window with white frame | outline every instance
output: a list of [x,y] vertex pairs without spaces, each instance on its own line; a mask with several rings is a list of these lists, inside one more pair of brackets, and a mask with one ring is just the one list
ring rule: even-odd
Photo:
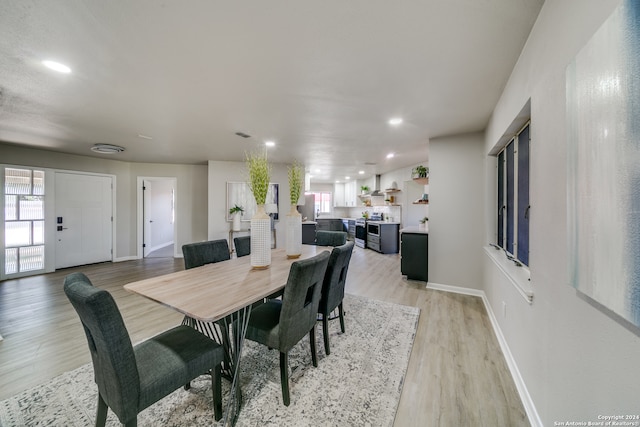
[[332,213],[332,192],[309,192],[305,194],[314,194],[314,208],[316,215],[324,213]]
[[529,191],[530,123],[529,121],[507,144],[498,154],[497,187],[497,238],[496,245],[505,251],[509,259],[513,260],[518,264],[529,266],[529,224],[530,212]]

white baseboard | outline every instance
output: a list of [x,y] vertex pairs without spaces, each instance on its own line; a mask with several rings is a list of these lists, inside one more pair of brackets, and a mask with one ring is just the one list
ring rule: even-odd
[[112,262],[121,262],[135,260],[140,259],[136,256],[129,256],[125,257],[118,257],[113,259]]
[[491,307],[484,291],[475,289],[434,283],[428,282],[426,288],[437,290],[462,294],[480,297],[484,304],[499,344],[504,356],[528,417],[530,423],[532,427],[544,427],[535,407],[534,403],[529,393],[525,383],[522,377],[504,336],[500,328],[495,315]]

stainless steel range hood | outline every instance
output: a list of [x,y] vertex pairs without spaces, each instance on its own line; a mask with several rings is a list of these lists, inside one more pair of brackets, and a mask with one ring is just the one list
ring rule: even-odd
[[376,196],[382,196],[386,195],[384,193],[380,191],[380,175],[375,175],[374,190],[371,194],[371,196],[375,197]]

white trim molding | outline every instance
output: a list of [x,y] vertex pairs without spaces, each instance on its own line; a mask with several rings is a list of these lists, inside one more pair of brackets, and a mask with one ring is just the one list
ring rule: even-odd
[[535,407],[534,403],[530,395],[507,343],[484,291],[476,289],[440,284],[428,282],[426,288],[431,289],[480,297],[483,302],[492,325],[495,334],[508,366],[531,425],[533,427],[544,427]]

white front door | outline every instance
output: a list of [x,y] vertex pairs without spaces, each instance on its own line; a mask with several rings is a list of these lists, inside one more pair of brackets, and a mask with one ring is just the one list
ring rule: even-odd
[[112,260],[112,177],[106,176],[77,174],[57,172],[55,177],[56,243],[56,269]]

